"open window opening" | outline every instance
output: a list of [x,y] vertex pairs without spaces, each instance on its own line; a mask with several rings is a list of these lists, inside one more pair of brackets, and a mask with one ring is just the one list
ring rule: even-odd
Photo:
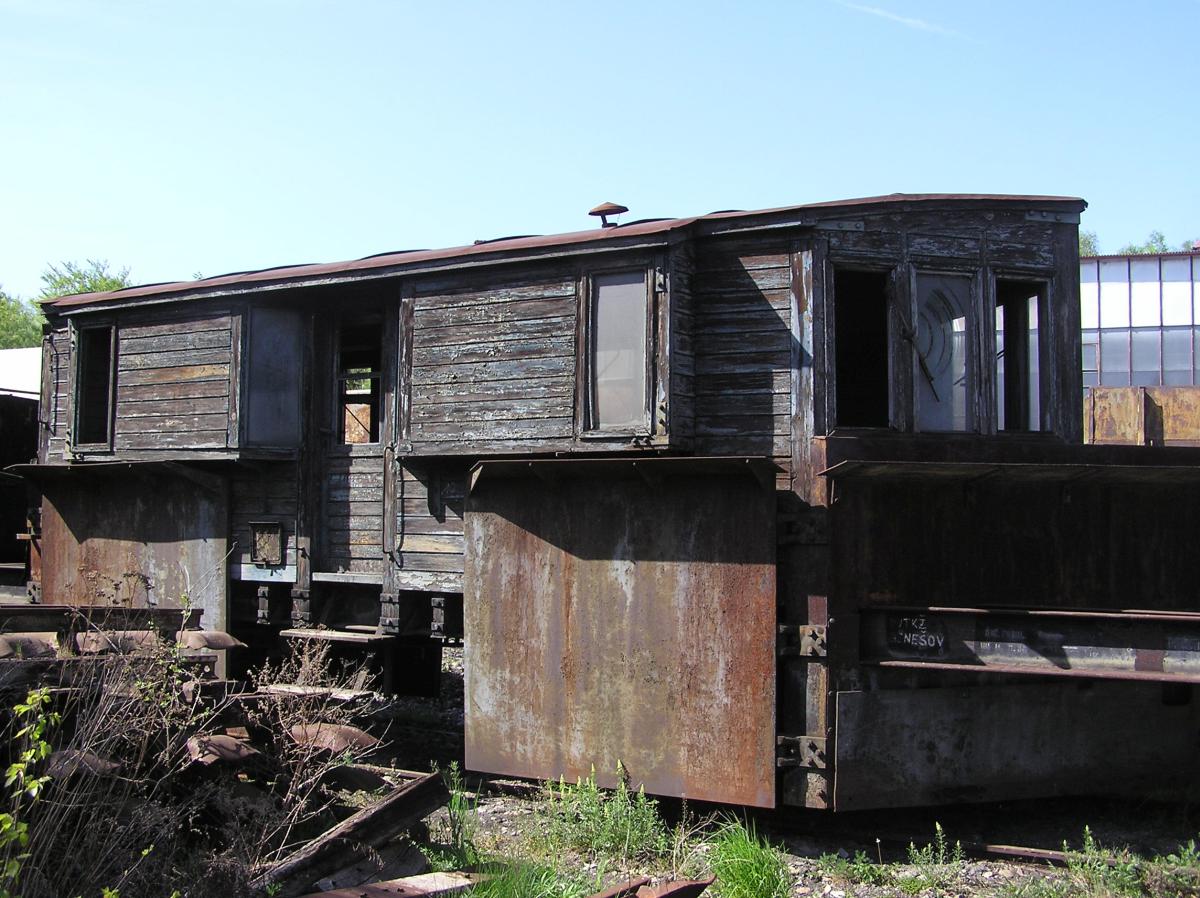
[[647,388],[648,324],[649,305],[645,269],[601,274],[592,277],[589,397],[588,429],[596,431],[623,432],[643,432],[649,427]]
[[1041,431],[1039,313],[1043,304],[1044,285],[1034,282],[997,279],[996,285],[996,333],[995,384],[998,431]]
[[919,273],[916,280],[917,320],[912,342],[915,351],[916,419],[918,430],[936,432],[967,431],[975,425],[970,419],[968,401],[973,389],[970,374],[968,334],[972,332],[970,309],[973,278],[964,275],[933,273]]
[[339,333],[338,409],[339,443],[346,445],[376,443],[380,441],[381,424],[382,350],[383,323],[379,315],[366,319],[360,319],[342,326]]
[[82,329],[78,332],[77,343],[76,393],[75,397],[76,407],[74,441],[75,445],[111,445],[114,344],[114,327],[99,327]]
[[889,279],[887,272],[836,270],[834,276],[836,422],[839,427],[887,427],[889,423],[888,289]]

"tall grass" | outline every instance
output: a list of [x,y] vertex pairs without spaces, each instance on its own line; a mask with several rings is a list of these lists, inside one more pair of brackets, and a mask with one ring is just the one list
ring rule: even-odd
[[548,798],[542,812],[547,846],[552,851],[573,850],[624,862],[661,858],[672,850],[671,834],[659,814],[657,802],[646,796],[643,789],[631,790],[625,768],[618,766],[619,782],[615,791],[602,790],[597,786],[594,773],[572,785],[561,781],[548,784]]
[[712,838],[709,859],[710,868],[716,876],[720,895],[724,898],[788,898],[791,886],[791,877],[780,851],[758,835],[752,824],[749,828],[739,820],[733,819],[722,824]]

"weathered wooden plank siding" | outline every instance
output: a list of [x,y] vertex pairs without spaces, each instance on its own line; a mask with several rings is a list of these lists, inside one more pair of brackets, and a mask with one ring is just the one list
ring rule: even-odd
[[672,444],[685,448],[690,446],[695,430],[695,362],[694,343],[695,313],[692,286],[695,270],[695,260],[691,244],[685,244],[673,250],[670,260],[669,279],[670,323],[669,342],[670,360],[669,379],[670,439]]
[[569,441],[573,435],[575,379],[576,280],[573,276],[557,275],[522,282],[416,295],[414,302],[411,373],[410,442],[427,450],[455,452],[464,444],[473,444],[483,451],[496,451],[496,446],[516,444],[531,451],[546,450],[548,442]]
[[230,537],[236,544],[231,557],[231,564],[252,564],[251,555],[250,521],[281,521],[285,542],[285,565],[294,565],[298,562],[295,538],[298,488],[296,465],[291,462],[280,462],[251,470],[239,467],[230,477]]
[[322,564],[319,569],[324,571],[360,573],[382,573],[385,559],[382,539],[383,529],[384,463],[381,454],[350,455],[328,459],[326,463],[323,527],[320,535]]
[[236,434],[230,439],[231,377],[233,366],[233,320],[228,314],[153,324],[127,324],[118,326],[117,389],[114,440],[114,450],[193,449],[223,449],[236,444]]
[[710,242],[697,247],[692,283],[693,329],[690,342],[694,357],[694,446],[698,455],[744,455],[772,456],[785,470],[790,469],[792,335],[790,306],[791,260],[788,247],[757,243]]
[[396,583],[400,589],[428,589],[452,592],[461,591],[464,566],[464,514],[467,470],[465,466],[438,462],[435,466],[403,464],[398,482],[397,521]]
[[48,456],[51,461],[62,461],[66,448],[70,417],[69,376],[70,350],[68,330],[64,327],[54,330],[51,334],[50,346],[51,356],[48,368],[52,381],[50,389],[51,403],[46,416],[49,433]]

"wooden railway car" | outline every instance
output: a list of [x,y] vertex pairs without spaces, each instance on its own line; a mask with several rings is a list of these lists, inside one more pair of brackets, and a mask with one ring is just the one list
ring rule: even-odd
[[1083,445],[1077,199],[1039,196],[896,195],[753,212],[729,212],[309,265],[62,298],[49,303],[39,464],[21,468],[45,494],[34,571],[41,602],[170,605],[186,594],[210,627],[227,627],[246,640],[322,638],[379,652],[399,689],[437,661],[441,635],[464,626],[467,764],[471,769],[537,778],[626,771],[651,792],[749,805],[846,809],[1095,791],[1190,788],[1200,729],[1200,614],[1197,606],[1200,455],[1194,449]]

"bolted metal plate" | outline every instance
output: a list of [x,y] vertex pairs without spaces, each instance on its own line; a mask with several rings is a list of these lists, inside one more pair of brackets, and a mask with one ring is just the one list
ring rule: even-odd
[[489,462],[479,466],[467,507],[465,600],[466,760],[470,769],[540,779],[585,777],[594,770],[601,785],[614,785],[619,762],[650,793],[767,807],[775,804],[775,506],[772,479],[742,459],[723,464],[709,461],[701,474],[688,460],[641,460],[634,462],[545,461],[495,468],[504,474],[489,477]]

